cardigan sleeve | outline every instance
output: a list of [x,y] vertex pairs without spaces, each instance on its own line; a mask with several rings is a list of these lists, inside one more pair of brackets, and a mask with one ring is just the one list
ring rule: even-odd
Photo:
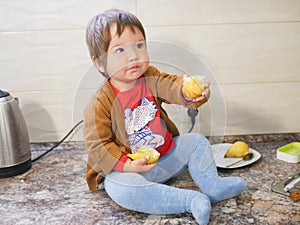
[[111,120],[111,106],[108,99],[101,97],[102,93],[98,94],[92,97],[85,110],[84,121],[84,132],[85,144],[87,149],[88,155],[88,163],[91,168],[97,172],[105,175],[109,173],[116,165],[121,157],[126,151],[125,143],[123,144],[120,142],[113,131],[113,124]]
[[181,105],[185,107],[192,108],[197,108],[199,107],[207,101],[207,99],[204,100],[200,102],[193,102],[185,101],[187,100],[183,97],[182,90],[183,80],[183,76],[179,75],[164,73],[166,72],[161,72],[154,67],[153,66],[149,66],[149,68],[145,74],[146,79],[149,86],[155,98],[161,99],[162,102],[170,104],[176,104]]

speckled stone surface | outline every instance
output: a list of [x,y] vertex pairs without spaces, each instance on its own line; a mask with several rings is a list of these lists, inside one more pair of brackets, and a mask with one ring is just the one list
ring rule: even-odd
[[[64,144],[48,155],[33,163],[32,169],[25,173],[14,177],[0,179],[0,224],[9,225],[54,224],[86,225],[119,224],[153,225],[164,224],[197,224],[190,213],[172,215],[150,215],[127,210],[113,203],[104,191],[89,192],[85,180],[85,167],[87,155],[83,143],[71,143],[64,143]],[[238,197],[213,204],[209,224],[273,224],[300,224],[300,201],[294,202],[287,196],[278,194],[271,191],[272,184],[286,178],[300,169],[300,164],[292,164],[276,159],[276,148],[293,141],[299,140],[299,136],[294,134],[294,139],[275,137],[269,141],[264,137],[259,136],[241,137],[227,137],[223,140],[230,142],[237,139],[248,140],[250,147],[255,149],[262,154],[262,159],[249,166],[237,169],[219,170],[220,175],[225,176],[236,175],[245,178],[248,183],[247,189]],[[169,181],[169,185],[198,190],[187,171]],[[36,157],[51,146],[51,144],[32,144],[32,158]]]

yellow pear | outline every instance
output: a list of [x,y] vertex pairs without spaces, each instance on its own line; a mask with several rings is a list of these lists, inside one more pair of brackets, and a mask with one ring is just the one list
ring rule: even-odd
[[182,91],[185,96],[190,99],[194,99],[199,97],[201,96],[207,82],[204,76],[196,75],[194,76],[190,76],[185,79],[182,87]]
[[231,157],[242,157],[248,153],[249,152],[249,148],[248,144],[242,141],[237,141],[229,147],[229,148],[225,153],[224,157],[226,158]]
[[142,146],[133,154],[127,154],[127,156],[133,160],[139,159],[145,157],[145,156],[149,156],[149,160],[146,162],[149,164],[155,163],[159,158],[160,157],[160,153],[158,151],[151,147],[147,146]]

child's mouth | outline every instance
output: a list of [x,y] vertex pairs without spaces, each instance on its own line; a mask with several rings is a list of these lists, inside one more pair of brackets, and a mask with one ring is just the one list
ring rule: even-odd
[[135,65],[130,66],[127,70],[129,70],[127,71],[139,69],[141,67],[137,64]]

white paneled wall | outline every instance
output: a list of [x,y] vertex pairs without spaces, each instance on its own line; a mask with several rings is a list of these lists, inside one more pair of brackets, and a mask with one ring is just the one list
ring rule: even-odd
[[[86,22],[95,14],[110,8],[122,8],[134,13],[140,18],[146,29],[147,39],[156,43],[170,43],[163,45],[167,47],[173,44],[191,53],[192,57],[202,60],[209,65],[209,69],[204,71],[212,82],[212,96],[209,104],[202,108],[195,129],[207,135],[222,135],[300,132],[300,0],[212,0],[156,0],[152,1],[132,0],[99,0],[85,1],[81,0],[43,1],[31,0],[27,1],[3,0],[0,5],[0,88],[9,92],[20,99],[20,105],[29,129],[31,142],[59,141],[82,117],[82,111],[88,98],[103,81],[91,64],[84,40]],[[161,69],[165,61],[174,69],[178,63],[180,69],[185,72],[198,73],[197,69],[187,56],[180,54],[169,54],[169,58],[160,59]],[[184,109],[176,108],[175,113],[170,109],[172,116],[180,118],[181,129],[184,133],[190,125]],[[157,65],[157,56],[168,55],[168,49],[161,48],[161,52],[156,53],[153,63]],[[82,140],[81,128],[79,130],[72,140]],[[199,73],[204,73],[200,66]]]
[[[74,105],[81,79],[91,65],[84,38],[85,34],[85,27],[89,19],[94,15],[106,9],[113,8],[122,8],[135,13],[136,4],[134,0],[119,1],[115,0],[92,0],[87,2],[80,0],[67,0],[57,1],[47,0],[43,1],[33,0],[26,1],[10,0],[3,0],[0,5],[0,89],[8,91],[14,96],[19,98],[21,108],[28,126],[31,142],[43,142],[60,140],[82,117],[82,111],[74,113]],[[73,139],[82,139],[81,130],[77,134]]]

